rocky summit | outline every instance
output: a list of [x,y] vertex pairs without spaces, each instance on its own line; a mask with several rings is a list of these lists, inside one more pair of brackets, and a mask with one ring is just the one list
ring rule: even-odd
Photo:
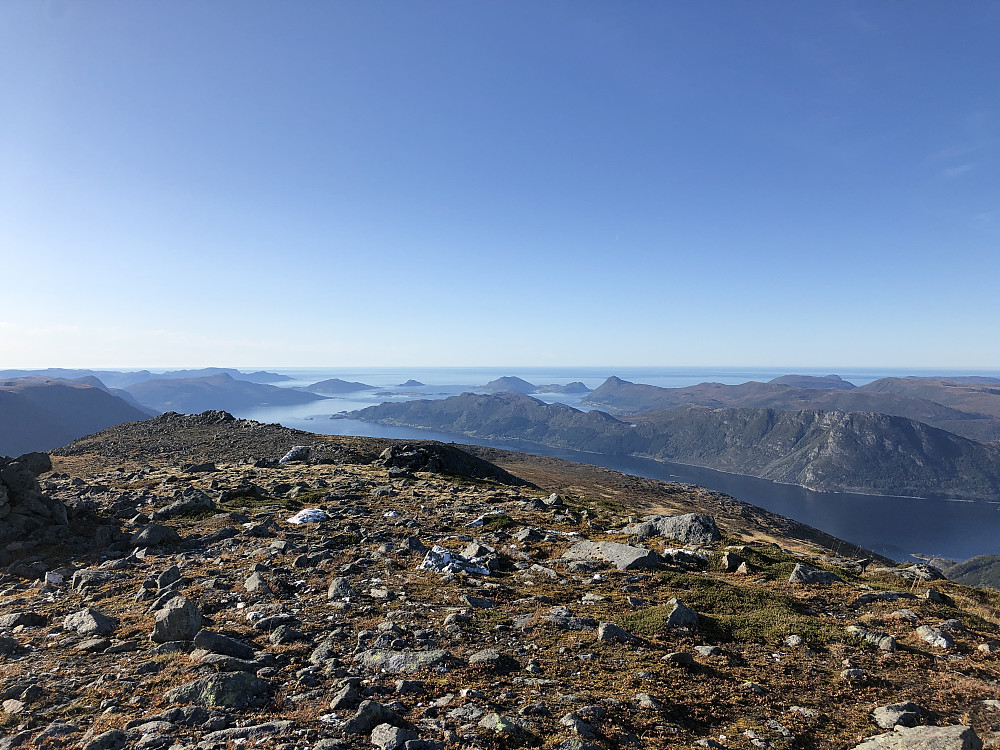
[[797,523],[701,488],[646,480],[548,458],[444,444],[320,436],[209,412],[194,416],[172,414],[112,428],[50,454],[0,460],[0,565],[0,747],[205,750],[245,747],[410,750],[535,747],[586,750],[621,748],[978,748],[1000,742],[1000,593],[951,583],[929,566],[899,566]]

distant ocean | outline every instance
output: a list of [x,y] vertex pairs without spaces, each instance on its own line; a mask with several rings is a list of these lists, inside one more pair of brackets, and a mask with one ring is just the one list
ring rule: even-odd
[[[593,390],[612,374],[628,381],[666,387],[683,387],[709,381],[733,385],[751,381],[764,382],[786,374],[817,375],[836,374],[858,387],[883,377],[964,375],[1000,378],[1000,371],[833,369],[673,368],[598,367],[570,368],[516,367],[484,368],[270,368],[266,366],[240,369],[263,369],[291,377],[280,386],[300,387],[333,378],[375,386],[375,390],[354,392],[294,407],[263,407],[236,413],[239,417],[283,425],[315,433],[415,439],[490,445],[561,457],[658,479],[698,484],[795,519],[900,561],[915,553],[963,559],[979,554],[1000,554],[1000,505],[992,503],[967,503],[839,493],[820,493],[769,481],[676,464],[504,444],[430,431],[330,418],[333,414],[360,409],[389,401],[396,402],[422,398],[443,398],[478,389],[490,381],[505,376],[517,376],[536,385],[581,382]],[[548,402],[558,402],[582,409],[590,408],[580,403],[586,394],[541,394],[534,396]],[[424,385],[401,387],[411,379]]]

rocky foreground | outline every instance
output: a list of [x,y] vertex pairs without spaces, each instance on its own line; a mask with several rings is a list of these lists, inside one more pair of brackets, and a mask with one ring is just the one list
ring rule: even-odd
[[2,747],[167,748],[543,748],[977,748],[1000,740],[1000,594],[943,581],[930,566],[897,566],[718,494],[555,461],[485,451],[495,464],[448,445],[326,437],[239,420],[218,412],[189,417],[170,414],[88,437],[54,454],[0,460],[0,686]]

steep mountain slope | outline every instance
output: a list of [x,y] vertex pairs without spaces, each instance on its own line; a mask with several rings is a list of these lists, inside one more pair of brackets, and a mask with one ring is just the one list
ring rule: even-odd
[[155,379],[132,385],[125,389],[140,403],[161,412],[172,411],[190,413],[214,409],[235,411],[267,405],[288,405],[301,404],[323,399],[323,396],[296,390],[235,379],[227,373],[219,373],[208,377],[172,379]]
[[690,406],[631,418],[648,443],[648,456],[696,464],[804,486],[813,489],[912,496],[946,496],[967,499],[1000,499],[1000,448],[970,440],[910,419],[868,412],[781,411],[769,409],[715,409],[708,407]]
[[149,419],[149,414],[136,408],[102,389],[91,385],[46,378],[24,378],[0,381],[0,455],[17,455],[31,451],[44,451],[64,445],[80,437],[123,422],[139,421]]
[[350,413],[351,417],[367,421],[419,427],[501,441],[522,441],[612,455],[635,455],[703,466],[805,486],[812,489],[931,497],[950,496],[966,499],[1000,499],[1000,448],[970,440],[913,420],[881,414],[717,408],[692,406],[637,415],[625,422],[598,411],[583,412],[561,404],[548,404],[520,394],[504,393],[492,395],[465,394],[443,400],[385,404]]
[[763,383],[753,381],[738,385],[708,383],[682,388],[669,388],[633,383],[612,376],[585,399],[584,403],[606,409],[618,415],[629,415],[693,404],[715,407],[743,407],[785,410],[813,410],[874,412],[916,420],[975,440],[992,441],[1000,439],[1000,416],[962,410],[917,396],[877,390],[805,387],[796,387],[775,382]]

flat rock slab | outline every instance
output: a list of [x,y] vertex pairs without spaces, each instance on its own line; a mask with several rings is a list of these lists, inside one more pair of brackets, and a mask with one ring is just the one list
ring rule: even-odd
[[712,515],[701,513],[691,513],[680,515],[661,515],[650,518],[640,523],[625,528],[622,532],[636,537],[640,540],[655,536],[661,536],[688,544],[708,544],[721,540],[721,535]]
[[613,542],[598,542],[582,541],[573,545],[561,556],[565,559],[574,560],[590,560],[610,563],[620,570],[629,570],[658,567],[660,561],[659,556],[653,551],[641,546],[634,546]]
[[244,707],[258,699],[266,699],[271,692],[268,683],[261,679],[245,672],[234,672],[223,674],[217,674],[202,678],[172,689],[164,695],[169,703],[190,703],[199,706],[239,708]]
[[118,626],[118,621],[114,618],[106,616],[94,608],[86,608],[64,618],[63,627],[68,630],[73,630],[82,635],[96,635],[103,636],[112,634]]
[[398,651],[375,649],[369,649],[354,655],[354,661],[364,668],[371,670],[379,670],[389,673],[413,673],[423,669],[436,667],[447,661],[450,657],[449,651],[443,650],[413,651]]
[[792,572],[789,579],[789,584],[815,584],[826,585],[845,582],[840,577],[831,572],[817,569],[798,563],[795,567]]
[[895,731],[869,738],[854,748],[854,750],[982,750],[984,744],[971,727],[960,725],[943,727],[923,726],[909,728],[897,726]]

